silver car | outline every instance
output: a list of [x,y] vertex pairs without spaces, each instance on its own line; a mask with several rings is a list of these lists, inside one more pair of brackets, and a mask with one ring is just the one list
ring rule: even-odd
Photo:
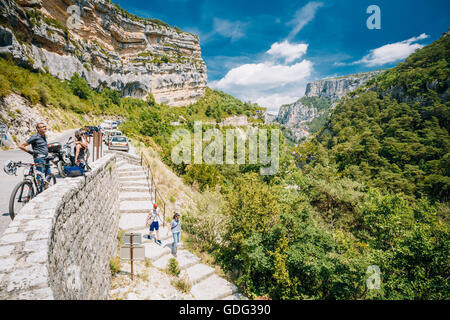
[[108,150],[117,150],[129,152],[129,143],[127,137],[123,136],[112,136],[110,140],[108,146]]

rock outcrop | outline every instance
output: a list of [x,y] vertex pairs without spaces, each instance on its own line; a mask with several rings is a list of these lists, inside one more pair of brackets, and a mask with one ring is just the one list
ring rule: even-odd
[[207,82],[206,66],[201,56],[199,38],[195,35],[173,28],[158,20],[139,18],[126,12],[106,0],[82,0],[78,1],[62,0],[0,0],[0,55],[12,57],[17,64],[36,70],[46,71],[61,79],[69,79],[76,72],[86,79],[92,88],[102,88],[106,87],[120,91],[125,96],[144,98],[151,92],[157,103],[165,103],[172,106],[182,106],[195,102],[204,94]]
[[328,117],[329,113],[346,94],[357,89],[367,83],[367,81],[376,77],[385,70],[376,71],[320,80],[307,84],[305,95],[294,103],[281,106],[277,117],[273,122],[281,124],[287,137],[295,142],[299,142],[309,136],[317,130],[317,127],[324,123]]
[[382,73],[385,70],[380,70],[378,71],[368,72],[349,75],[348,76],[338,77],[320,80],[307,84],[305,95],[307,97],[316,97],[327,98],[333,100],[339,100],[345,96],[349,92],[356,90],[370,80]]

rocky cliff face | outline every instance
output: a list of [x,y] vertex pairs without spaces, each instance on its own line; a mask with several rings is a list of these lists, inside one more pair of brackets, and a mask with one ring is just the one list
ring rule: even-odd
[[285,135],[293,141],[299,142],[317,131],[320,126],[326,122],[329,113],[336,105],[338,101],[348,93],[357,89],[383,72],[384,71],[367,72],[340,77],[321,80],[307,84],[305,95],[295,103],[281,106],[275,121],[283,126]]
[[305,95],[307,97],[320,97],[327,98],[333,100],[339,100],[345,96],[349,92],[353,91],[357,89],[366,83],[366,82],[382,73],[383,69],[379,71],[376,71],[356,74],[340,77],[325,79],[317,81],[307,84]]
[[106,0],[0,0],[0,55],[10,56],[20,65],[37,70],[47,71],[61,79],[69,79],[76,72],[86,79],[93,88],[107,87],[118,90],[125,96],[144,98],[151,92],[157,103],[165,103],[172,106],[181,106],[196,102],[204,93],[207,83],[206,66],[201,56],[199,37],[170,27],[161,21],[141,18],[131,15]]

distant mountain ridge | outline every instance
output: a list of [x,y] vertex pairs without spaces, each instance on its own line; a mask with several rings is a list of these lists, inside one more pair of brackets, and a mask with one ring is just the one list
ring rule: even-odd
[[348,93],[354,91],[382,73],[386,70],[381,70],[377,71],[367,72],[319,80],[307,84],[305,95],[294,103],[281,106],[278,115],[272,122],[281,124],[285,134],[289,139],[295,142],[300,142],[312,134],[318,131],[328,118],[330,110],[334,108],[338,101]]

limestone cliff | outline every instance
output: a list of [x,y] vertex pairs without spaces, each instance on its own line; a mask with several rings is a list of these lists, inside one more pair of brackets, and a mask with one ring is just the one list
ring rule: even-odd
[[353,91],[357,89],[366,83],[366,82],[382,73],[384,70],[369,72],[354,74],[346,76],[332,78],[320,80],[307,84],[305,95],[307,97],[316,97],[327,98],[333,100],[339,100],[345,96],[349,92]]
[[69,79],[76,72],[86,79],[92,88],[106,87],[120,91],[123,95],[138,98],[145,98],[149,93],[153,94],[157,103],[165,103],[172,106],[181,106],[196,102],[204,93],[207,83],[206,66],[201,56],[199,38],[195,35],[173,28],[158,20],[139,18],[124,11],[119,7],[106,0],[0,0],[0,55],[11,56],[17,64],[36,70],[47,71],[61,79]]
[[329,113],[336,105],[338,101],[348,93],[355,90],[363,85],[383,72],[383,70],[380,71],[368,72],[339,77],[320,80],[307,84],[305,95],[294,103],[281,106],[277,117],[274,122],[281,124],[287,137],[295,142],[299,142],[314,133],[325,123],[328,118]]

